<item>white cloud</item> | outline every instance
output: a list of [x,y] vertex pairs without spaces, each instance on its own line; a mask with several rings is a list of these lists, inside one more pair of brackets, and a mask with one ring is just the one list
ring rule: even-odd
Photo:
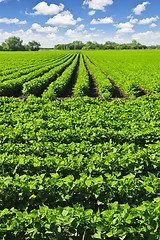
[[156,21],[160,18],[157,16],[155,17],[154,17],[143,19],[139,21],[139,24],[151,24],[151,23]]
[[63,11],[64,7],[64,6],[61,2],[59,6],[55,4],[52,4],[48,5],[47,3],[43,1],[43,2],[38,3],[38,4],[32,9],[36,11],[35,12],[30,14],[33,15],[55,15],[59,13],[61,11]]
[[50,38],[56,40],[57,36],[55,33],[49,33],[48,36]]
[[[155,32],[151,31],[146,31],[148,32],[144,32],[133,34],[132,37],[133,39],[138,40],[142,40],[143,42],[147,42],[149,39],[149,41],[152,40],[159,40],[156,42],[159,42],[160,38],[160,31]],[[154,43],[155,45],[155,42]]]
[[77,22],[81,22],[83,19],[79,17],[78,19],[77,17]]
[[84,42],[89,41],[94,41],[96,37],[99,37],[99,34],[95,33],[89,33],[87,32],[89,31],[85,30],[81,32],[79,32],[75,29],[76,30],[68,29],[65,34],[69,39],[69,41],[73,41],[79,39]]
[[113,23],[113,18],[111,17],[107,17],[103,18],[98,18],[98,20],[94,19],[93,18],[91,22],[89,23],[91,24],[106,24]]
[[20,20],[16,18],[12,19],[4,18],[0,18],[0,23],[13,24],[18,24],[16,25],[21,24],[25,24],[28,22],[26,20],[22,21],[20,21]]
[[91,31],[95,31],[97,29],[95,28],[90,28]]
[[143,3],[136,6],[137,7],[133,9],[133,12],[137,15],[141,15],[142,12],[146,10],[146,5],[150,4],[148,1],[147,2],[143,2]]
[[131,28],[120,28],[122,29],[118,29],[116,33],[121,35],[122,34],[131,33],[132,32],[136,32]]
[[152,27],[156,27],[158,25],[154,23],[152,23],[152,24],[148,26]]
[[20,37],[20,40],[21,38],[26,45],[29,41],[33,41],[34,40],[41,43],[41,47],[52,48],[53,48],[55,44],[59,43],[63,43],[64,41],[64,37],[56,35],[55,33],[51,33],[43,35],[40,33],[36,33],[31,30],[33,29],[29,29],[26,31],[25,32],[22,28],[21,30],[9,32],[2,32],[0,30],[0,42],[2,42],[9,38],[10,37],[17,36],[15,37]]
[[89,11],[88,14],[89,15],[91,16],[95,14],[96,11],[92,10],[93,11]]
[[85,27],[85,26],[86,25],[82,24],[78,26],[77,26],[76,30],[78,31],[82,31]]
[[4,0],[0,0],[0,2],[6,1]]
[[55,25],[60,27],[64,27],[64,28],[68,26],[75,25],[76,25],[76,23],[81,21],[83,19],[79,18],[76,20],[74,20],[73,16],[68,10],[66,11],[65,11],[61,13],[58,14],[52,18],[51,18],[45,23],[48,24]]
[[138,19],[131,18],[130,21],[130,23],[134,24],[138,22]]
[[124,22],[126,23],[121,23],[114,25],[118,28],[119,28],[116,33],[122,35],[128,33],[134,32],[133,27],[135,26],[130,22]]
[[35,23],[33,24],[32,25],[31,29],[38,31],[36,32],[47,33],[54,33],[58,32],[58,27],[50,27],[52,26],[44,27],[40,27],[42,26],[36,23]]
[[132,14],[126,17],[128,19],[133,18]]
[[113,4],[113,0],[84,0],[83,5],[88,5],[90,9],[100,10],[104,11],[106,6],[111,5]]
[[118,28],[132,28],[133,26],[134,25],[129,22],[124,22],[126,23],[121,23],[114,25]]

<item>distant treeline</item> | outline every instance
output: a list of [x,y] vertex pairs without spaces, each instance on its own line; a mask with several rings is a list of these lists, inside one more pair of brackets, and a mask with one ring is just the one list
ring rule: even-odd
[[39,43],[35,41],[28,42],[28,44],[24,44],[23,46],[22,42],[23,44],[23,40],[22,40],[18,37],[11,37],[7,39],[0,45],[0,51],[38,51],[40,47],[40,43]]
[[120,44],[113,42],[108,41],[104,44],[100,44],[96,42],[93,42],[89,41],[85,44],[81,41],[74,41],[73,43],[65,44],[59,44],[55,45],[54,49],[59,50],[99,50],[116,49],[160,49],[160,45],[153,46],[149,46],[143,45],[138,42],[135,40],[134,40],[130,43],[125,44]]

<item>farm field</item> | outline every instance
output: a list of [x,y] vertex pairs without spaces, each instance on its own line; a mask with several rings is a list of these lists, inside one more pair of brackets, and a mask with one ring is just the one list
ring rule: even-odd
[[84,51],[80,52],[64,51],[40,51],[36,53],[28,52],[0,52],[0,96],[12,96],[16,97],[24,95],[27,96],[31,94],[44,98],[53,99],[60,97],[82,96],[97,97],[100,99],[107,99],[121,97],[127,98],[131,97],[132,98],[144,95],[148,95],[160,92],[160,51],[135,51]]
[[85,55],[98,67],[106,73],[110,77],[123,89],[125,93],[129,95],[138,96],[144,93],[144,91],[149,93],[153,93],[160,92],[160,52],[150,51],[137,51],[131,50],[129,51],[91,51],[85,52]]
[[89,240],[93,239],[130,240],[160,240],[160,180],[159,176],[160,166],[160,105],[159,80],[158,76],[160,51],[86,51],[81,52],[69,51],[40,51],[35,53],[30,52],[0,53],[0,166],[0,240],[29,240],[33,239],[42,240]]

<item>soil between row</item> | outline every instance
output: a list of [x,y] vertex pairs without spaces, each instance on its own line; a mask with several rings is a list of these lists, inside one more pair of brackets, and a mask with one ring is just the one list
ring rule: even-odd
[[[78,60],[78,61],[73,73],[72,77],[70,81],[67,85],[62,94],[55,99],[60,100],[64,100],[68,98],[73,98],[71,97],[75,96],[74,91],[74,87],[77,81],[77,79],[79,72],[80,56]],[[97,98],[100,100],[104,100],[99,91],[98,85],[96,80],[93,75],[85,60],[84,55],[83,57],[84,63],[86,68],[88,72],[89,78],[89,88],[90,88],[89,92],[88,97],[93,98]],[[112,98],[108,99],[108,101],[112,101],[118,98],[125,100],[123,99],[129,100],[130,98],[118,84],[105,72],[101,69],[100,69],[104,75],[108,76],[107,77],[110,81],[113,86],[114,90],[112,96]],[[136,97],[142,96],[143,95],[147,95],[147,96],[151,95],[151,93],[145,90],[142,86],[138,85],[137,88],[137,93]],[[14,96],[13,97],[21,99],[23,99],[26,101],[28,97],[27,95],[23,95],[22,92],[20,93],[18,93]],[[91,63],[95,65],[97,67],[91,60],[89,57],[87,57]]]

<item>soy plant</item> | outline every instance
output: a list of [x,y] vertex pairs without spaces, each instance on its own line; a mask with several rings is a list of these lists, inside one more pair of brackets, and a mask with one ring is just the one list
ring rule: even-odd
[[80,57],[80,61],[78,75],[76,83],[74,87],[74,94],[77,96],[83,96],[88,95],[90,86],[89,85],[89,77],[88,72],[84,63],[83,55],[81,53]]
[[78,53],[76,57],[70,65],[62,74],[62,75],[57,78],[56,81],[52,82],[47,89],[43,92],[42,97],[44,99],[54,99],[58,96],[60,96],[65,89],[66,87],[69,83],[73,74],[75,68],[77,64],[79,56],[79,54]]
[[102,97],[105,99],[111,98],[114,91],[114,88],[110,81],[107,77],[107,76],[104,75],[101,70],[92,63],[91,63],[89,59],[85,56],[85,60],[89,68],[94,76],[95,80],[96,80],[98,85],[99,91]]

